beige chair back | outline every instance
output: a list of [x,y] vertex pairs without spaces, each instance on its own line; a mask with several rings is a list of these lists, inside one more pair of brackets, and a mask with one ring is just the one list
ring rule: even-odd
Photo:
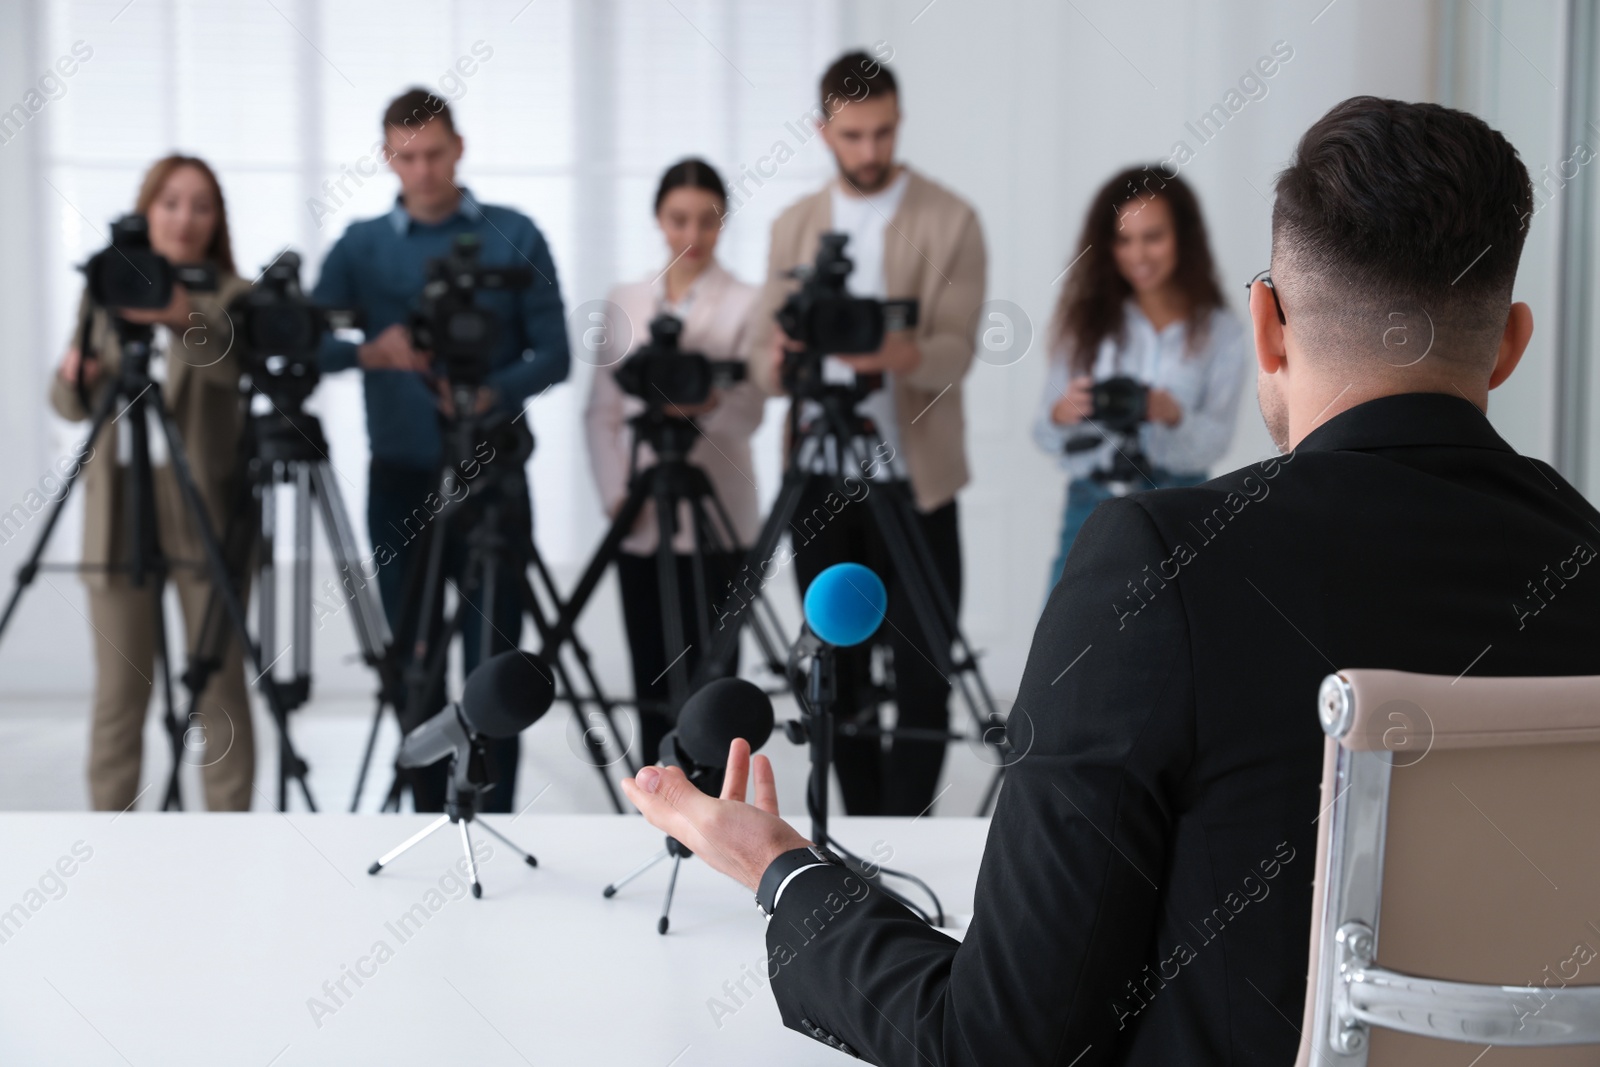
[[1298,1063],[1302,1067],[1432,1067],[1600,1064],[1600,677],[1454,679],[1380,670],[1348,670],[1325,679],[1318,708],[1328,738],[1324,764],[1307,1000]]

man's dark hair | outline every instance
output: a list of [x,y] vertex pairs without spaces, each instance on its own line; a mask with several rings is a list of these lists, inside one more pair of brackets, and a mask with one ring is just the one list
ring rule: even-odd
[[383,130],[386,142],[393,138],[408,140],[427,122],[438,119],[451,134],[456,132],[448,102],[424,88],[412,88],[395,98],[387,107],[383,116]]
[[1289,166],[1279,175],[1273,215],[1274,265],[1283,269],[1282,303],[1291,325],[1321,353],[1363,355],[1385,347],[1397,319],[1425,311],[1435,352],[1446,359],[1459,355],[1480,363],[1504,328],[1515,274],[1533,206],[1529,175],[1512,144],[1478,117],[1442,106],[1360,96],[1338,103],[1305,133]]
[[820,100],[823,119],[829,118],[848,103],[860,101],[870,96],[879,94],[898,95],[897,83],[891,71],[870,54],[857,50],[842,55],[824,72],[820,84]]

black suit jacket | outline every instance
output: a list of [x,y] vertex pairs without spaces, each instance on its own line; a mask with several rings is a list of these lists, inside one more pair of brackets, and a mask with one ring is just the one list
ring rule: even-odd
[[768,926],[769,974],[786,1025],[885,1065],[1286,1064],[1294,1062],[1304,998],[1323,735],[1313,706],[1321,679],[1337,668],[1387,668],[1446,675],[1600,674],[1600,514],[1546,464],[1515,454],[1474,405],[1452,394],[1408,394],[1373,400],[1328,419],[1290,453],[1192,487],[1139,493],[1098,507],[1078,537],[1037,631],[1007,733],[1022,756],[1008,771],[981,862],[973,923],[960,945],[841,868],[809,870],[788,885]]

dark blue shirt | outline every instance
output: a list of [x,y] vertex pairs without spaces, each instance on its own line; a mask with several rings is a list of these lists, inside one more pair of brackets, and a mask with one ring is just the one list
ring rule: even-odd
[[[497,392],[499,405],[516,411],[527,398],[568,377],[569,355],[563,309],[556,272],[546,241],[532,220],[511,208],[479,204],[464,189],[457,212],[435,225],[412,220],[399,200],[388,215],[352,224],[328,253],[313,295],[319,304],[363,311],[367,338],[374,338],[391,324],[406,323],[425,284],[427,261],[448,255],[458,234],[475,233],[481,244],[480,261],[486,265],[528,268],[533,272],[533,286],[519,291],[478,292],[476,302],[494,312],[502,327],[490,359],[489,385]],[[373,460],[430,469],[442,459],[436,395],[425,374],[410,371],[368,370],[363,372],[368,434]],[[357,367],[357,345],[329,337],[322,344],[318,358],[324,374]]]

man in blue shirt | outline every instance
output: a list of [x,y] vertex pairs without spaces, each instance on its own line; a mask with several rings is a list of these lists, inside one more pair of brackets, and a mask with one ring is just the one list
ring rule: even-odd
[[[443,365],[415,347],[407,323],[425,283],[428,262],[449,255],[459,235],[475,235],[483,265],[528,269],[533,283],[526,289],[477,293],[476,302],[493,313],[500,326],[477,397],[478,411],[517,416],[528,398],[567,378],[569,358],[562,302],[548,245],[530,218],[510,208],[480,204],[454,178],[464,145],[444,100],[415,88],[395,99],[385,112],[383,157],[400,181],[401,192],[389,214],[352,224],[328,253],[314,295],[321,304],[362,310],[367,339],[362,345],[327,338],[319,354],[323,373],[361,368],[371,457],[367,519],[381,595],[398,648],[408,655],[415,640],[417,619],[400,617],[408,569],[426,564],[421,535],[442,508],[443,421],[455,417]],[[461,587],[469,523],[454,519],[447,524],[446,571],[469,603],[462,605],[464,667],[469,672],[482,657],[482,626],[492,625],[494,652],[517,646],[521,632],[520,574],[504,568],[494,591],[492,624],[479,606],[486,591]],[[524,472],[496,479],[504,498],[500,534],[514,546],[531,539],[531,505]],[[483,811],[510,811],[515,784],[518,743],[516,738],[491,743],[487,768],[495,785],[484,798]],[[443,810],[445,778],[443,763],[411,776],[416,810]],[[442,705],[442,691],[429,697],[427,713]],[[470,495],[477,470],[462,471]]]

